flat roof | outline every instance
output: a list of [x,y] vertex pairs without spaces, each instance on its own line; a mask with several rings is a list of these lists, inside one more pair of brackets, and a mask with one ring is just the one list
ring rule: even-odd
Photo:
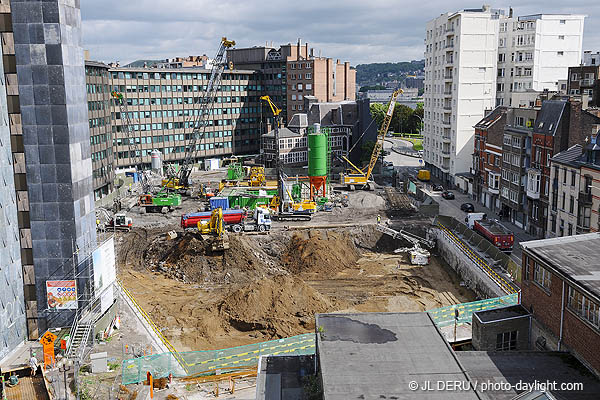
[[521,247],[533,255],[539,258],[571,280],[576,282],[581,286],[600,298],[600,233],[590,233],[586,234],[530,241],[521,243]]
[[[563,383],[583,383],[583,390],[560,391],[550,389],[551,393],[561,400],[580,400],[596,398],[600,390],[600,382],[573,356],[567,353],[559,352],[517,351],[494,352],[472,351],[459,351],[455,353],[459,361],[473,381],[478,382],[478,387],[481,395],[490,400],[510,400],[525,390],[517,390],[515,385],[556,382],[558,387]],[[512,385],[512,388],[498,386],[494,388],[489,384],[484,392],[481,385],[488,382],[507,383]]]
[[482,399],[472,388],[462,391],[434,391],[410,390],[409,383],[413,381],[422,386],[426,381],[435,386],[438,381],[458,381],[465,382],[469,380],[447,342],[435,325],[428,313],[376,313],[316,314],[317,338],[317,350],[323,386],[323,400],[370,399],[400,399],[419,398],[453,400]]
[[474,313],[480,321],[485,323],[490,322],[506,319],[518,317],[528,316],[529,312],[525,308],[520,305],[514,305],[510,306],[504,307],[488,310],[478,311]]

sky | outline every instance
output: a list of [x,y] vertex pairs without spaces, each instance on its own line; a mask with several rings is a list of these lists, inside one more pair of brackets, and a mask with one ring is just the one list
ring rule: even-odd
[[[252,0],[221,0],[217,1],[195,0],[82,0],[81,5],[84,48],[90,51],[90,59],[105,62],[120,61],[121,65],[140,59],[162,59],[182,56],[207,54],[210,58],[215,55],[222,36],[236,41],[238,48],[264,45],[272,42],[275,47],[289,43],[296,43],[299,38],[324,56],[349,62],[353,66],[363,63],[408,61],[423,58],[425,23],[445,12],[469,8],[480,8],[484,1],[428,0],[424,3],[417,2],[382,0],[312,0],[290,1]],[[540,13],[567,13],[587,15],[585,23],[583,50],[600,51],[600,0],[531,0],[490,2],[485,2],[495,8],[507,9],[512,3],[515,15],[524,15]]]

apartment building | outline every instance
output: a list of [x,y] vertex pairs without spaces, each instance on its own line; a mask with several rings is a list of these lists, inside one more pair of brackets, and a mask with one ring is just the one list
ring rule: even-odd
[[600,65],[582,65],[574,67],[570,67],[568,71],[567,94],[573,96],[580,96],[584,109],[591,107],[600,107]]
[[[78,295],[85,295],[90,288],[89,261],[81,262],[85,252],[96,245],[96,232],[92,183],[92,167],[83,55],[80,12],[78,3],[50,0],[0,2],[0,34],[2,38],[3,81],[6,85],[6,107],[0,107],[8,115],[4,120],[10,132],[10,140],[3,141],[2,147],[5,152],[9,145],[12,154],[3,161],[2,218],[6,235],[2,245],[13,250],[2,255],[3,266],[8,259],[12,268],[3,287],[0,311],[0,333],[5,339],[7,331],[12,336],[0,344],[0,355],[7,345],[28,338],[34,340],[48,328],[69,325],[75,310],[49,310],[46,288],[46,280],[77,279]],[[19,241],[19,254],[14,254],[15,238]],[[16,199],[16,220],[14,214],[11,197]],[[13,179],[7,178],[7,165],[13,172]],[[26,333],[23,329],[23,314],[26,319]],[[10,189],[14,195],[5,197]],[[77,271],[73,272],[73,265],[77,265]]]
[[350,67],[349,63],[315,55],[312,48],[298,40],[297,44],[291,44],[283,45],[278,48],[270,46],[235,49],[228,51],[228,59],[237,67],[257,71],[261,80],[264,94],[269,95],[272,99],[282,110],[282,118],[289,123],[294,113],[304,111],[304,96],[315,96],[319,102],[333,102],[356,99],[356,71]]
[[[161,151],[164,162],[171,163],[179,163],[184,159],[186,147],[199,112],[197,105],[202,95],[202,91],[206,90],[210,74],[210,70],[191,68],[174,69],[146,68],[109,68],[110,80],[109,91],[117,91],[123,94],[126,99],[135,142],[139,146],[143,163],[151,165],[151,152],[155,149]],[[197,142],[194,157],[194,162],[201,162],[207,158],[218,158],[233,154],[258,154],[260,147],[260,118],[262,86],[255,71],[239,70],[227,70],[223,73],[220,89],[217,93],[216,102],[204,136]],[[126,120],[113,100],[111,107],[111,112],[114,160],[114,168],[126,168],[136,164],[135,158],[130,152],[127,140]]]
[[504,10],[495,10],[485,6],[481,9],[462,10],[454,13],[447,13],[427,23],[425,45],[425,80],[424,103],[424,161],[433,174],[447,184],[454,184],[454,175],[459,172],[469,171],[473,146],[473,127],[483,118],[485,109],[492,109],[495,104],[496,64],[498,50],[499,18],[504,14]]
[[502,165],[500,187],[501,214],[507,218],[513,223],[521,228],[525,228],[527,223],[528,205],[526,199],[526,190],[527,170],[530,165],[531,143],[531,134],[538,110],[531,108],[509,108],[507,114],[504,130],[502,152]]
[[597,350],[600,339],[600,288],[598,279],[591,278],[600,274],[600,234],[596,233],[540,240],[520,243],[523,249],[522,257],[523,269],[521,292],[521,303],[533,316],[531,328],[531,344],[537,348],[543,350],[569,351],[596,374],[600,374],[600,354]]
[[467,171],[471,163],[470,159],[474,133],[473,126],[484,117],[484,110],[500,105],[519,107],[533,107],[539,92],[546,90],[555,91],[560,90],[559,81],[566,76],[569,66],[576,65],[581,58],[581,50],[584,15],[554,15],[540,14],[513,18],[512,9],[508,13],[485,6],[480,9],[467,9],[452,13],[446,13],[428,23],[425,41],[424,158],[427,167],[431,169],[433,175],[450,185],[455,184],[455,174]]
[[114,163],[113,146],[111,97],[110,92],[111,83],[108,65],[91,61],[85,61],[86,86],[90,137],[94,199],[95,201],[112,192],[115,178],[113,165]]
[[504,130],[506,123],[507,108],[502,106],[497,107],[475,125],[475,131],[473,161],[473,194],[478,202],[495,212],[501,210],[500,197],[500,181],[502,174],[502,159]]
[[560,89],[558,81],[564,79],[570,66],[578,65],[581,59],[584,21],[585,15],[547,14],[541,14],[513,17],[511,8],[508,18],[500,22],[499,27],[500,31],[498,46],[498,78],[496,90],[496,105],[523,106],[532,106],[538,93],[545,90],[556,91]]
[[600,148],[597,144],[600,127],[600,119],[595,115],[588,115],[593,118],[592,122],[584,125],[584,129],[589,135],[585,145],[576,144],[568,149],[557,154],[551,160],[550,210],[546,228],[546,237],[558,237],[599,231],[600,187],[597,183],[600,178]]

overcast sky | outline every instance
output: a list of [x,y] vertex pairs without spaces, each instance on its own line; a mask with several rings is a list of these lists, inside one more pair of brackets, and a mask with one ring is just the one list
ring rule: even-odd
[[[295,43],[299,37],[325,56],[350,61],[351,65],[375,62],[397,62],[423,58],[423,41],[426,22],[444,12],[481,7],[484,1],[466,2],[453,0],[403,1],[381,0],[312,0],[290,1],[252,0],[221,0],[217,1],[197,0],[82,0],[81,4],[84,38],[84,48],[90,50],[90,59],[108,62],[118,60],[123,64],[139,59],[160,59],[181,56],[206,54],[213,57],[222,36],[235,40],[238,47],[246,47],[273,42],[276,46],[290,42]],[[600,51],[600,0],[537,0],[484,2],[495,8],[507,8],[512,4],[516,15],[540,13],[569,13],[586,14],[583,50]]]

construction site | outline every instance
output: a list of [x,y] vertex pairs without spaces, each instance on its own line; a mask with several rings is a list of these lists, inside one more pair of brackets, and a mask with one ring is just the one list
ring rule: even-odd
[[[261,356],[272,355],[315,356],[316,315],[326,313],[387,313],[430,312],[449,342],[459,346],[470,343],[470,317],[474,311],[515,302],[515,291],[504,272],[495,270],[469,249],[444,226],[453,221],[437,221],[435,203],[420,193],[421,184],[384,160],[384,143],[400,89],[393,93],[373,146],[359,164],[349,160],[360,139],[343,156],[332,152],[330,130],[317,124],[307,129],[308,163],[304,168],[283,168],[277,144],[273,159],[252,155],[196,163],[197,141],[202,138],[226,64],[225,52],[236,43],[223,38],[206,87],[183,163],[163,165],[160,154],[152,154],[152,165],[144,165],[129,122],[125,128],[131,155],[138,155],[136,165],[118,177],[113,202],[96,207],[96,226],[100,246],[92,252],[95,297],[84,307],[77,308],[72,326],[47,331],[43,353],[44,367],[59,365],[60,372],[75,363],[71,389],[79,398],[160,399],[201,399],[218,397],[256,399]],[[273,135],[278,144],[281,109],[267,96],[260,97],[271,111]],[[126,95],[112,91],[111,96],[129,121]],[[483,303],[485,299],[506,294],[513,297]],[[59,391],[53,383],[48,391],[51,399]],[[67,397],[67,375],[65,371],[63,391]],[[2,376],[16,380],[17,371]],[[463,314],[459,330],[457,307]]]

